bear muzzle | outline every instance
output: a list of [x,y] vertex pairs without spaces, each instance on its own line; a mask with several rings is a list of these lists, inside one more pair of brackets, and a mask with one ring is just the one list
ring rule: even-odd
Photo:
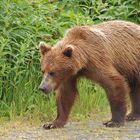
[[50,80],[46,79],[43,79],[39,87],[39,91],[40,90],[46,94],[50,93],[53,89],[54,90],[53,84],[54,85],[51,81],[50,83]]
[[41,85],[39,86],[39,90],[45,93],[46,91],[46,87]]
[[39,87],[39,90],[46,94],[48,94],[54,89],[52,89],[49,87],[46,88],[45,86],[41,84]]

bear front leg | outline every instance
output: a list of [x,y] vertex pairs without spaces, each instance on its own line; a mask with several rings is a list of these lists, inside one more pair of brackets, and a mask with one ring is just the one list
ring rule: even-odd
[[110,105],[112,114],[112,118],[111,120],[106,122],[107,123],[104,123],[105,126],[110,127],[121,127],[119,126],[124,125],[127,108],[126,110],[126,95],[129,91],[127,84],[124,77],[119,74],[120,73],[116,73],[111,75],[106,79],[104,79],[103,86],[105,89],[107,93],[107,95]]
[[75,100],[78,93],[76,86],[76,78],[72,78],[70,79],[64,83],[61,87],[58,88],[56,92],[57,96],[56,100],[57,110],[57,118],[50,124],[44,124],[43,128],[48,129],[60,128],[64,127],[64,126],[66,123],[68,119],[70,112]]

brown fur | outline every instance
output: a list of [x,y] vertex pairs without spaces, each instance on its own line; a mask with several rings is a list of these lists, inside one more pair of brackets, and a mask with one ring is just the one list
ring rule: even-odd
[[[126,108],[126,94],[130,94],[132,105],[132,112],[128,115],[127,120],[140,119],[140,26],[133,23],[122,21],[111,21],[92,26],[77,26],[70,29],[67,33],[64,38],[53,47],[51,48],[47,47],[47,45],[43,43],[40,44],[41,52],[43,51],[41,60],[42,68],[45,78],[43,84],[45,88],[45,92],[48,92],[55,88],[57,95],[57,109],[58,115],[56,119],[53,123],[48,125],[44,125],[44,128],[48,129],[52,128],[63,127],[67,120],[71,109],[78,92],[76,87],[77,79],[82,76],[92,80],[98,83],[105,89],[111,108],[112,115],[112,119],[104,124],[110,127],[119,126],[124,124],[127,109]],[[46,46],[46,50],[44,49],[44,45]],[[52,77],[52,70],[54,75]]]

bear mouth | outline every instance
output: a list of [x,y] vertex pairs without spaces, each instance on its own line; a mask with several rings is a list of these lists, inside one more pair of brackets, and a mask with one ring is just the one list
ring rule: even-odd
[[46,95],[48,95],[54,90],[49,89],[51,90],[47,90],[41,92],[45,94]]
[[43,93],[43,94],[47,96],[53,93],[54,93],[54,89],[49,89],[41,92]]

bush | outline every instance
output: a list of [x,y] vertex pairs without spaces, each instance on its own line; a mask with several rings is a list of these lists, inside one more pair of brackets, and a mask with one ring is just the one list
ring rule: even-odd
[[[50,97],[46,97],[38,91],[38,86],[41,80],[40,65],[40,57],[38,47],[39,41],[43,40],[52,44],[53,44],[62,37],[67,28],[76,25],[92,24],[114,19],[120,19],[132,21],[140,24],[140,4],[139,0],[136,1],[132,0],[97,0],[99,1],[91,0],[50,0],[52,1],[42,0],[29,1],[23,0],[1,0],[0,3],[0,71],[0,117],[5,117],[9,119],[13,119],[16,115],[24,115],[28,114],[33,117],[35,113],[42,118],[51,118],[55,111],[55,102],[53,93]],[[79,101],[76,106],[73,112],[77,116],[78,111],[85,116],[92,110],[94,105],[96,111],[97,110],[103,108],[104,105],[107,105],[106,97],[102,94],[95,94],[99,92],[103,92],[100,88],[95,86],[89,81],[82,80],[79,84],[79,89],[82,93],[80,97],[83,101]],[[86,109],[80,110],[81,107]]]

